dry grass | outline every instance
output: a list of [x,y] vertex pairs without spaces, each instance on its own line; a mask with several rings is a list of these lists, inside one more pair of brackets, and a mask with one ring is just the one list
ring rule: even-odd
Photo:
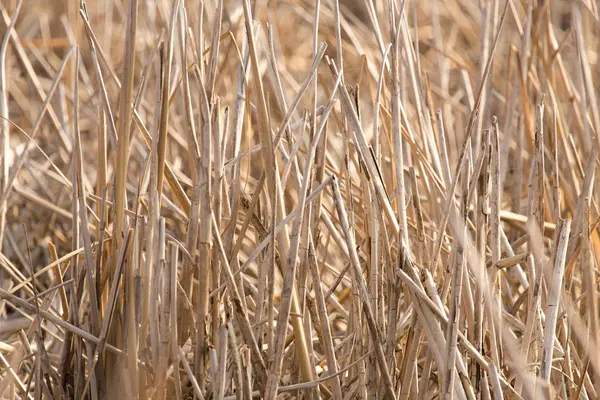
[[93,399],[237,399],[264,398],[403,399],[598,398],[600,389],[600,336],[597,265],[600,260],[600,193],[595,176],[600,146],[598,11],[593,1],[443,0],[416,1],[226,0],[88,0],[77,7],[77,1],[8,0],[0,2],[0,354],[0,398]]

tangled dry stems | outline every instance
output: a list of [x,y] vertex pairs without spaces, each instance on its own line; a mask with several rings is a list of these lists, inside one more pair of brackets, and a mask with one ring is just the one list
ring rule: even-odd
[[0,398],[157,398],[334,398],[597,398],[600,382],[597,263],[600,256],[599,216],[595,174],[599,145],[597,11],[595,2],[490,0],[477,2],[456,0],[398,1],[167,1],[114,0],[51,6],[30,0],[3,1],[0,58],[0,268]]

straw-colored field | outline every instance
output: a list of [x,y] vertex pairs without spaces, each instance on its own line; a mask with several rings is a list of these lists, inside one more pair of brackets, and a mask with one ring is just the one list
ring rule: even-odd
[[595,399],[600,397],[600,324],[599,320],[600,192],[596,174],[600,144],[600,17],[594,0],[86,0],[0,0],[0,398],[13,399],[435,399]]

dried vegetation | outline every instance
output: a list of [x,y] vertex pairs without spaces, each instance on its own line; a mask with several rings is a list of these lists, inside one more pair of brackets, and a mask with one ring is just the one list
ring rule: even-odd
[[98,0],[78,1],[6,0],[0,2],[0,398],[42,399],[221,399],[225,398],[382,399],[598,398],[600,389],[600,340],[597,263],[600,259],[600,193],[595,176],[600,146],[598,12],[595,1],[526,0],[329,0]]

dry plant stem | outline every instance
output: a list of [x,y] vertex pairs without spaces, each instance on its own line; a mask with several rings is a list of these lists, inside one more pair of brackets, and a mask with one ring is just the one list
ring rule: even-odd
[[[238,276],[248,268],[271,242],[271,237],[266,237],[255,249],[248,257],[245,262],[241,265],[239,269],[234,272],[234,276]],[[334,177],[333,174],[324,180],[307,198],[307,202],[311,202],[330,184]],[[280,234],[285,226],[295,217],[299,210],[297,207],[291,212],[285,218],[276,225],[274,232],[276,234]],[[214,296],[226,286],[223,284],[211,291],[210,293],[210,297]],[[244,231],[244,227],[248,227],[245,222],[242,228],[242,232]],[[248,216],[247,222],[249,225],[250,214]],[[259,193],[255,193],[257,199]],[[248,209],[252,209],[253,203]],[[262,176],[261,181],[266,177]],[[327,299],[330,296],[326,296]],[[343,248],[345,249],[345,244]]]
[[75,145],[74,149],[75,153],[76,162],[75,162],[77,197],[79,204],[79,216],[81,223],[81,230],[83,238],[86,270],[86,281],[90,298],[90,310],[92,333],[98,335],[100,327],[100,320],[98,306],[98,299],[96,291],[96,279],[90,232],[87,228],[88,224],[87,211],[85,191],[83,177],[83,157],[81,145],[81,138],[79,130],[79,97],[78,93],[79,89],[79,75],[80,57],[78,47],[76,47],[75,56],[75,83],[74,88],[75,94],[74,117],[75,128],[74,132],[75,136],[74,141]]
[[[48,363],[46,350],[41,347],[43,347],[41,333],[42,326],[39,312],[40,308],[46,311],[49,307],[55,294],[47,295],[43,293],[38,293],[35,289],[36,284],[34,287],[34,297],[30,300],[35,302],[36,310],[36,316],[31,322],[26,334],[23,330],[19,331],[19,337],[21,344],[19,351],[13,353],[11,364],[7,364],[3,357],[2,360],[8,370],[18,369],[18,364],[26,360],[22,359],[22,352],[29,356],[33,355],[29,339],[34,333],[39,355],[35,361],[34,370],[35,384],[38,389],[44,386],[45,393],[47,393],[46,386],[40,380],[42,366],[47,371],[51,370]],[[0,384],[0,394],[3,395],[9,383],[13,382],[14,373],[10,372]],[[33,381],[30,379],[28,387],[24,388],[21,384],[21,380],[15,379],[24,393],[28,398],[32,398],[29,388]],[[31,265],[31,253],[28,246],[28,259],[27,264]],[[39,399],[39,390],[36,390],[35,394]],[[46,296],[40,304],[40,300],[42,296]],[[62,389],[58,387],[58,391],[63,394]]]
[[239,237],[230,253],[229,260],[234,260],[238,257],[238,253],[242,246],[242,242],[241,238],[245,235],[247,230],[254,215],[255,208],[258,202],[260,194],[264,186],[266,179],[266,174],[262,173],[257,185],[254,193],[250,202],[249,206],[243,208],[246,208],[246,215],[241,228]]
[[[100,86],[100,91],[102,95],[102,101],[104,108],[105,115],[107,115],[110,126],[110,137],[112,146],[117,148],[117,137],[118,133],[115,125],[113,113],[111,108],[105,83],[98,59],[95,45],[88,30],[86,29],[86,33],[88,37],[88,41],[91,55],[93,59],[94,70]],[[80,12],[86,28],[89,26],[88,16],[85,8],[85,4],[84,2]]]
[[[270,245],[260,266],[257,298],[256,302],[257,306],[255,313],[255,335],[260,338],[264,337],[264,332],[267,331],[268,360],[272,360],[274,347],[272,339],[272,323],[275,319],[270,317],[266,325],[259,325],[263,319],[264,312],[272,316],[273,313],[272,304],[274,300],[271,293],[275,289],[269,283],[270,278],[275,272],[274,268],[275,266],[275,231],[271,228],[271,232],[268,236]],[[270,217],[271,226],[275,227],[275,215],[273,212]],[[238,274],[238,279],[242,280],[242,275]],[[246,219],[248,221],[248,214]]]
[[[332,377],[328,376],[326,377],[317,379],[310,382],[301,383],[282,386],[278,389],[280,393],[311,389],[312,388],[316,388],[318,385],[331,379]],[[347,367],[339,371],[337,375],[340,375],[355,367],[357,363],[364,361],[365,358],[371,354],[369,353],[366,354],[347,366]],[[248,394],[246,398],[253,398],[260,397],[260,391],[255,391]],[[354,388],[349,391],[348,395],[355,395],[356,388]],[[235,396],[228,396],[223,399],[231,400],[235,398]]]
[[[230,350],[232,354],[233,361],[235,365],[235,369],[233,379],[236,389],[236,400],[242,400],[244,392],[243,391],[244,382],[243,377],[243,368],[241,356],[241,351],[238,347],[235,329],[231,319],[227,319],[227,326],[229,337],[229,342]],[[229,303],[227,306],[229,315],[233,313],[231,309],[231,305]]]
[[[589,203],[589,199],[591,195],[594,184],[596,164],[597,160],[598,152],[599,151],[595,150],[589,155],[585,169],[585,173],[579,197],[575,211],[572,231],[574,235],[579,235],[582,231],[586,229],[585,225],[589,225],[590,221],[585,222],[583,219],[583,215],[585,204]],[[570,258],[576,254],[576,246],[571,245],[567,257]]]
[[[274,333],[275,329],[274,304],[275,300],[274,296],[275,290],[275,281],[276,248],[276,231],[272,228],[269,237],[269,245],[267,259],[265,262],[265,268],[268,268],[268,278],[267,282],[268,286],[267,297],[267,309],[268,321],[266,332],[266,341],[268,348],[267,356],[269,365],[275,357],[275,337]],[[271,212],[271,226],[274,227],[277,221],[277,216],[275,212]],[[277,197],[274,200],[273,208],[277,207]],[[262,175],[265,179],[266,175]]]
[[219,339],[218,362],[217,380],[215,382],[216,389],[216,393],[215,398],[220,399],[224,397],[225,386],[226,382],[225,381],[226,377],[225,375],[227,363],[227,356],[228,334],[227,328],[224,324],[219,331],[220,336]]
[[200,388],[195,378],[192,370],[186,358],[186,356],[183,350],[179,349],[178,360],[183,364],[194,391],[195,396],[197,396],[199,400],[204,400],[204,397]]
[[156,301],[158,309],[156,314],[158,329],[158,347],[153,348],[153,356],[156,352],[155,362],[156,368],[156,398],[161,400],[165,398],[166,394],[166,387],[168,355],[169,328],[170,294],[170,274],[165,272],[166,268],[165,218],[160,216],[158,241],[156,262],[154,266],[155,285],[153,291],[153,296],[160,296],[160,304]]
[[161,87],[162,89],[160,115],[160,122],[158,134],[158,144],[157,185],[159,204],[162,202],[163,184],[165,169],[168,132],[169,112],[170,100],[169,102],[171,73],[173,57],[175,36],[175,31],[177,24],[177,19],[180,9],[179,4],[181,0],[175,0],[172,4],[170,20],[168,38],[166,45],[165,57],[163,64],[164,69],[162,75],[162,80]]
[[[23,277],[21,274],[15,274],[12,278],[20,282],[20,283],[12,287],[9,291],[11,293],[16,293],[17,291],[22,289],[26,291],[28,294],[33,295],[32,283],[33,279],[39,277],[63,263],[80,254],[84,253],[85,248],[81,247],[81,248],[66,254],[54,261],[49,264],[35,273],[32,277],[28,278]],[[64,275],[69,268],[65,268],[63,273]],[[4,265],[5,262],[6,264],[6,260],[2,260]],[[2,254],[0,254],[0,261],[2,258]]]
[[[166,178],[170,188],[174,193],[176,199],[179,205],[188,216],[189,214],[190,202],[180,183],[176,177],[171,166],[167,163],[165,166],[165,178]],[[107,57],[103,51],[97,38],[91,29],[88,21],[84,17],[84,26],[88,35],[94,44],[96,50],[100,55],[107,68],[108,68],[112,79],[120,90],[122,87],[121,81],[112,67]],[[151,147],[152,139],[151,135],[142,120],[137,110],[133,109],[133,118],[136,125],[141,131],[145,144],[149,147]]]
[[[101,267],[103,260],[104,250],[103,243],[106,220],[106,216],[108,213],[108,208],[106,204],[107,190],[107,157],[106,134],[106,122],[105,115],[99,108],[99,117],[100,121],[98,133],[98,162],[96,171],[97,175],[96,186],[96,190],[98,194],[102,194],[102,201],[96,201],[96,214],[100,216],[100,222],[97,227],[96,233],[96,237],[99,243],[96,259],[96,277],[101,276]],[[96,290],[98,295],[102,297],[100,281],[97,278],[96,283],[97,287]],[[99,309],[102,311],[102,301]]]
[[[56,261],[59,260],[56,248],[50,241],[48,244],[51,262],[56,262],[55,268],[55,272],[58,278],[59,284],[63,284],[63,273],[60,267],[60,263]],[[63,320],[67,321],[69,312],[67,295],[64,287],[60,287],[60,297],[62,309],[62,316]]]
[[[136,290],[136,281],[140,282],[142,278],[141,274],[142,242],[144,235],[143,225],[143,218],[136,218],[134,234],[132,246],[131,267],[124,277],[124,295],[126,299],[124,303],[124,307],[125,331],[123,336],[125,337],[125,347],[127,350],[127,357],[126,361],[129,386],[128,390],[132,397],[137,398],[139,393],[140,387],[139,380],[143,376],[138,369],[136,359],[139,352],[138,339],[138,321],[141,321],[141,317],[135,313],[140,311],[140,300],[141,294],[139,290]],[[142,390],[142,395],[146,394]]]
[[[81,315],[74,310],[79,310],[82,300],[79,292],[83,287],[83,281],[85,270],[79,269],[79,257],[75,256],[71,260],[72,267],[70,271],[70,275],[75,282],[74,286],[70,288],[70,309],[74,311],[70,315],[70,320],[74,326],[81,327]],[[82,378],[84,378],[83,363],[83,351],[82,349],[83,343],[80,337],[72,336],[72,351],[65,352],[66,360],[72,357],[74,366],[73,368],[78,376],[73,385],[76,393],[80,392],[82,384]],[[79,203],[74,201],[71,206],[73,215],[72,224],[72,228],[73,235],[71,239],[72,248],[78,248],[80,244],[81,234],[81,228],[79,222]],[[77,198],[77,181],[76,176],[77,172],[75,163],[71,161],[73,186],[72,191],[73,198]],[[34,293],[35,296],[35,281],[33,281]],[[94,375],[90,373],[89,379]],[[75,57],[78,53],[75,49]],[[68,346],[63,347],[68,348]]]
[[[399,268],[396,270],[396,274],[404,283],[408,285],[416,302],[413,302],[415,308],[420,317],[424,322],[422,325],[424,333],[430,345],[430,350],[439,369],[444,371],[445,365],[445,361],[440,349],[446,348],[442,329],[445,325],[446,329],[449,323],[444,310],[440,307],[442,303],[437,292],[433,287],[431,276],[428,271],[424,272],[429,282],[428,284],[431,289],[429,295],[425,294],[417,273],[407,253],[403,253]],[[488,364],[477,350],[473,348],[463,334],[459,331],[458,336],[470,355],[474,356],[482,367],[487,370]],[[462,358],[457,354],[456,362],[459,375],[462,381],[466,376],[463,372],[464,368]],[[465,398],[465,391],[461,385],[461,382],[455,381],[454,390],[459,398]],[[436,319],[444,324],[440,327],[437,323]],[[429,296],[434,297],[433,301]]]
[[470,138],[473,133],[474,124],[478,115],[486,80],[487,80],[496,49],[502,30],[508,7],[508,0],[505,5],[496,35],[479,86],[478,92],[466,129],[466,133],[455,170],[454,179],[447,193],[446,200],[446,204],[444,208],[443,219],[440,226],[439,235],[434,246],[430,266],[435,268],[438,259],[443,237],[443,232],[445,231],[450,213],[449,212],[454,200],[453,198],[458,181],[458,177],[464,161],[467,155],[467,148],[470,142]]
[[[267,173],[267,183],[269,195],[271,199],[277,198],[277,209],[271,211],[277,215],[277,220],[283,220],[285,213],[285,207],[281,185],[277,169],[277,161],[275,157],[274,145],[271,136],[267,110],[255,41],[252,28],[252,17],[250,13],[250,7],[248,0],[244,0],[243,4],[246,30],[252,64],[253,80],[258,103],[258,126],[260,133],[260,140],[262,145],[263,165],[266,171],[273,171],[274,175]],[[314,372],[310,360],[304,334],[302,319],[299,315],[298,299],[293,289],[291,309],[297,355],[303,379],[311,382]],[[289,248],[289,239],[285,227],[279,236],[280,249],[282,254],[288,254]],[[283,269],[285,274],[287,267],[284,262]]]
[[8,179],[0,197],[0,211],[6,207],[7,200],[12,188],[13,188],[18,173],[23,167],[27,160],[30,149],[36,134],[42,123],[46,112],[49,106],[51,100],[62,78],[63,73],[73,51],[71,47],[66,54],[60,66],[57,71],[56,76],[49,91],[39,114],[29,136],[31,140],[27,142],[25,149],[21,153],[19,158],[14,162],[13,170]]
[[[283,133],[289,131],[289,124],[294,113],[310,83],[317,71],[317,68],[321,60],[325,53],[327,46],[325,43],[321,43],[310,68],[306,76],[289,109],[285,103],[285,100],[282,96],[283,107],[286,112],[286,114],[280,128],[273,141],[274,148],[278,147],[282,137]],[[274,69],[276,72],[276,76],[278,76],[278,70],[274,65]]]
[[[0,384],[0,395],[4,396],[4,392],[9,388],[9,380],[11,385],[13,380],[17,385],[21,393],[27,393],[27,399],[33,399],[33,396],[27,392],[27,389],[15,371],[15,367],[11,365],[4,355],[0,351],[0,361],[3,366],[3,368],[7,370],[8,374],[3,380]],[[14,390],[11,392],[14,394]]]
[[[544,107],[543,103],[537,106],[537,123],[535,135],[534,152],[534,170],[532,183],[533,187],[530,188],[529,216],[532,222],[539,231],[543,233],[544,225],[544,209],[543,205],[544,191],[544,141],[543,118]],[[542,272],[542,261],[536,258],[535,271],[538,277]],[[536,240],[530,237],[529,251],[532,251]]]
[[[144,238],[147,244],[150,244],[150,249],[146,251],[145,262],[141,270],[141,277],[140,288],[141,296],[140,307],[142,316],[141,316],[139,336],[140,340],[140,348],[145,349],[143,353],[147,359],[156,356],[156,351],[149,351],[156,348],[157,334],[156,335],[154,321],[156,309],[155,298],[152,291],[154,284],[153,274],[154,270],[156,241],[158,234],[158,221],[159,215],[157,187],[157,163],[158,157],[157,153],[158,139],[158,135],[154,134],[151,145],[150,164],[150,179],[148,191],[149,203],[149,215],[143,220],[146,226]],[[160,83],[161,77],[159,72],[156,77],[156,84],[155,93],[156,99],[154,119],[153,124],[154,130],[158,130],[158,124],[160,101]],[[144,376],[142,374],[140,396],[145,394]],[[148,334],[150,332],[151,348],[147,349]]]
[[440,142],[440,148],[442,160],[444,164],[442,168],[444,175],[445,182],[447,187],[450,187],[452,180],[451,173],[449,156],[447,148],[446,136],[445,132],[443,119],[441,110],[437,108],[436,113],[436,124],[439,138]]
[[[6,190],[9,177],[9,166],[8,159],[10,148],[10,135],[8,119],[9,118],[8,101],[7,70],[6,58],[9,39],[19,14],[22,4],[22,0],[20,0],[6,29],[4,37],[0,46],[0,114],[3,118],[0,122],[0,140],[2,148],[1,151],[3,163],[0,179],[0,191]],[[4,233],[6,221],[6,205],[0,205],[0,250],[1,250],[4,237]]]
[[600,339],[598,331],[599,330],[598,313],[598,302],[595,294],[595,272],[592,259],[591,251],[589,222],[590,218],[590,199],[588,196],[585,200],[584,211],[582,215],[582,224],[583,228],[582,235],[582,254],[580,260],[581,267],[585,274],[584,287],[586,292],[588,316],[588,327],[591,340],[596,347],[596,352],[591,354],[589,358],[595,358],[597,365],[600,365],[600,356],[599,349]]
[[[539,296],[541,288],[541,282],[542,276],[535,273],[535,262],[533,254],[529,254],[527,261],[527,265],[528,267],[530,280],[532,283],[529,290],[531,294],[528,299],[527,318],[527,322],[523,336],[521,352],[523,352],[525,361],[528,362],[532,336],[533,331],[537,322],[539,307]],[[523,387],[523,377],[517,377],[515,385],[515,389],[520,393]]]
[[401,7],[399,20],[395,28],[392,32],[394,38],[391,49],[392,68],[391,72],[392,78],[392,88],[391,92],[392,100],[392,125],[394,149],[394,158],[396,185],[396,192],[397,210],[400,232],[399,236],[405,246],[409,244],[408,235],[408,228],[406,215],[405,198],[404,169],[404,153],[402,136],[401,132],[402,128],[401,122],[400,99],[400,73],[399,69],[400,65],[401,51],[400,39],[401,31],[401,25],[404,8],[407,0],[403,0]]
[[[472,191],[477,190],[477,198],[472,201],[477,201],[477,212],[476,216],[477,234],[477,248],[480,254],[485,254],[487,245],[488,222],[489,216],[488,208],[489,194],[488,186],[489,180],[488,164],[489,152],[489,129],[485,129],[482,133],[481,148],[479,152],[479,161],[473,174]],[[478,351],[483,352],[484,334],[484,292],[485,288],[475,284],[475,301],[476,307],[474,311],[474,324],[472,332],[472,337],[473,345]],[[482,372],[480,367],[473,359],[472,380],[474,381],[476,393],[480,394],[482,390]],[[487,281],[487,271],[482,271],[482,274]]]
[[153,123],[153,134],[150,158],[150,180],[148,192],[149,198],[149,205],[148,228],[146,240],[150,244],[150,248],[147,252],[146,260],[146,264],[144,268],[144,286],[143,291],[144,299],[143,308],[145,316],[141,328],[141,335],[145,338],[149,332],[151,348],[152,365],[157,365],[158,359],[158,346],[159,336],[157,323],[158,319],[158,294],[157,287],[158,283],[156,279],[157,273],[160,242],[160,201],[158,195],[158,151],[159,133],[158,135],[162,90],[162,83],[163,65],[164,57],[159,57],[159,64],[160,68],[156,78],[156,96],[155,113]]
[[406,353],[401,370],[403,371],[403,375],[401,383],[401,390],[399,398],[409,398],[411,393],[417,393],[418,389],[412,381],[414,376],[421,334],[422,329],[417,320],[417,316],[416,312],[413,316],[412,324],[414,327],[409,334],[406,345],[407,352]]
[[[222,214],[221,197],[221,173],[222,169],[220,153],[221,132],[220,115],[220,101],[217,97],[212,105],[212,134],[213,132],[211,154],[213,157],[213,177],[212,184],[213,186],[211,194],[212,200],[211,211],[217,221],[221,221]],[[216,347],[219,347],[220,316],[220,301],[214,301],[212,305],[211,318],[212,327],[211,332],[211,344]],[[212,287],[217,287],[220,283],[220,271],[221,267],[219,259],[215,254],[216,249],[213,246],[211,260],[211,279]],[[237,286],[241,289],[240,298],[245,298],[242,284]],[[216,232],[220,232],[220,226],[217,226]]]
[[562,224],[558,238],[553,276],[548,301],[548,305],[546,313],[546,321],[544,335],[543,349],[539,375],[540,379],[550,383],[550,373],[556,333],[557,318],[560,304],[560,300],[563,290],[563,280],[567,250],[571,225],[571,219],[562,220]]
[[[500,182],[499,145],[499,129],[495,115],[492,119],[492,124],[490,154],[490,186],[489,205],[491,210],[490,221],[490,239],[489,246],[491,247],[492,259],[492,266],[499,261],[501,253],[500,240],[500,191],[501,193]],[[492,284],[493,296],[496,302],[495,309],[497,313],[495,320],[489,317],[489,321],[498,321],[497,326],[492,322],[490,325],[493,338],[502,332],[501,303],[502,294],[501,290],[502,284],[502,275],[498,269],[492,269],[489,279]],[[502,339],[496,339],[492,345],[492,356],[497,368],[501,368],[500,355],[502,352]]]
[[[78,328],[49,312],[44,310],[40,310],[41,317],[73,334],[77,335],[84,339],[89,341],[97,345],[102,341],[97,337],[82,329]],[[21,299],[2,289],[0,289],[0,297],[18,306],[24,310],[28,310],[30,312],[35,312],[36,308],[34,304],[30,304],[26,301]],[[116,355],[123,355],[122,351],[109,344],[105,344],[105,349]]]
[[[97,346],[95,350],[93,359],[90,366],[89,371],[93,371],[100,357],[109,346],[106,341],[113,318],[113,313],[118,302],[117,295],[118,290],[122,275],[122,269],[129,254],[130,241],[133,235],[133,230],[130,229],[124,239],[123,246],[119,254],[113,278],[111,284],[106,310],[99,335],[97,341]],[[90,373],[81,392],[83,397],[87,392],[90,381],[90,377],[94,375]]]
[[[18,9],[19,0],[0,3],[4,30],[0,35],[0,213],[0,275],[0,397],[23,398],[194,398],[387,398],[597,398],[600,378],[596,261],[600,260],[599,207],[596,179],[600,123],[596,79],[598,9],[592,1],[563,5],[557,0],[537,4],[495,0],[480,4],[466,0],[307,2],[229,4],[221,0],[149,1],[138,4],[136,37],[124,38],[131,27],[131,1],[72,2],[64,9],[43,3]],[[125,171],[117,153],[127,139]],[[514,33],[502,32],[507,12]],[[77,48],[84,27],[89,47]],[[125,200],[117,204],[117,174]]]
[[[378,210],[376,199],[367,179],[362,179],[363,192],[367,195],[365,203],[366,211],[370,218],[369,223],[370,246],[369,251],[369,286],[371,306],[374,310],[378,310],[379,278],[380,273],[379,268],[379,214],[374,210]],[[377,392],[377,362],[375,354],[371,354],[368,361],[367,378],[367,396],[375,397]],[[382,323],[381,318],[376,311],[375,317],[379,328]]]
[[213,215],[211,216],[212,224],[215,228],[214,237],[220,258],[223,265],[228,287],[229,295],[233,303],[233,309],[240,329],[246,343],[250,348],[251,353],[254,360],[253,363],[256,375],[260,385],[262,386],[266,384],[266,369],[264,361],[258,347],[256,339],[251,328],[246,310],[243,308],[235,280],[230,268],[218,231],[216,228],[216,222]]
[[[45,93],[41,82],[29,58],[22,44],[22,41],[17,33],[15,29],[7,29],[7,33],[10,35],[10,39],[16,52],[26,71],[33,84],[35,90],[39,98],[44,101],[51,97],[50,92]],[[53,107],[50,105],[48,108],[48,114],[50,117],[54,126],[58,132],[61,143],[67,151],[71,152],[71,144],[67,137],[64,127],[61,123]],[[6,10],[4,3],[0,3],[0,12],[2,13],[2,17],[6,26],[10,26],[10,19]]]
[[[460,240],[455,253],[454,275],[452,281],[452,289],[450,297],[450,307],[448,315],[448,319],[449,323],[446,332],[446,343],[447,347],[446,362],[446,369],[443,384],[443,395],[445,399],[452,399],[454,390],[454,382],[456,361],[458,333],[464,272],[464,253],[466,244],[467,232],[467,226],[465,222],[461,232],[457,232],[457,236],[462,234],[462,239]],[[468,215],[468,196],[464,195],[460,218],[466,222]],[[467,174],[462,174],[463,187],[468,188],[468,179]],[[457,219],[458,217],[457,213],[453,213]],[[464,193],[469,193],[467,189]]]
[[[580,63],[582,69],[584,80],[586,93],[589,97],[592,114],[592,119],[595,131],[598,132],[600,129],[600,114],[596,97],[596,93],[592,79],[592,75],[588,65],[590,65],[584,41],[583,34],[581,30],[583,26],[581,13],[579,8],[573,3],[572,9],[575,31],[576,42],[581,62]],[[597,145],[600,149],[600,138],[596,134]]]
[[[399,301],[401,289],[401,283],[393,278],[393,268],[387,267],[387,280],[392,283],[388,288],[389,292],[388,299],[388,313],[387,317],[388,325],[386,331],[386,337],[385,342],[386,346],[385,350],[388,366],[395,366],[395,350],[397,331],[397,324],[399,309]],[[397,237],[400,241],[400,236]]]
[[[183,89],[185,108],[185,114],[187,125],[187,136],[191,169],[191,175],[193,184],[189,214],[190,220],[185,242],[186,248],[192,250],[192,260],[184,260],[183,267],[183,277],[192,276],[194,267],[193,262],[196,254],[199,226],[199,212],[201,188],[199,181],[199,168],[201,161],[201,156],[198,142],[196,124],[194,118],[194,114],[190,88],[189,75],[187,67],[183,72]],[[181,57],[187,66],[187,44],[185,32],[187,24],[187,20],[184,5],[185,4],[181,4],[180,33],[179,39],[181,48]],[[182,278],[182,286],[185,288],[187,297],[191,297],[193,284],[192,279]],[[189,324],[187,313],[182,316],[183,320],[180,333],[182,335]]]
[[[212,243],[212,224],[206,222],[200,229],[198,240],[198,246],[197,277],[200,283],[199,298],[199,310],[196,322],[196,336],[195,373],[196,379],[204,391],[205,377],[205,361],[206,357],[205,328],[209,305],[210,275],[209,271]],[[200,221],[208,221],[211,217],[211,200],[212,186],[211,181],[212,159],[211,149],[212,129],[208,98],[202,81],[200,79],[201,97],[201,128],[202,132],[201,147],[202,160],[199,174],[200,192]]]
[[287,265],[287,269],[284,273],[284,280],[278,317],[274,359],[270,369],[266,389],[264,395],[266,399],[274,399],[276,396],[283,359],[285,335],[287,330],[287,320],[289,319],[292,302],[292,296],[297,265],[299,264],[298,256],[298,252],[300,241],[300,233],[303,222],[305,208],[312,169],[314,155],[324,129],[326,120],[334,104],[334,97],[340,82],[341,73],[334,85],[327,110],[323,113],[320,125],[312,140],[306,156],[302,185],[299,196],[299,200],[297,208],[299,211],[295,217],[292,229],[291,245],[289,251]]
[[360,266],[360,262],[356,251],[356,247],[354,237],[350,232],[346,213],[337,180],[333,179],[331,186],[334,195],[336,207],[341,225],[345,235],[354,274],[354,281],[358,284],[363,307],[371,336],[372,336],[378,361],[379,368],[387,394],[387,398],[392,399],[396,398],[394,391],[393,386],[379,337],[379,333],[375,321],[374,314],[369,301],[368,292],[364,280]]
[[181,377],[179,372],[178,361],[179,354],[178,337],[178,298],[177,294],[178,280],[178,246],[174,244],[170,244],[171,262],[169,267],[170,281],[170,288],[169,288],[171,297],[170,302],[171,307],[170,312],[170,316],[171,332],[170,336],[171,354],[171,362],[173,362],[176,398],[178,400],[183,399]]
[[[244,121],[246,117],[246,103],[249,99],[246,99],[246,83],[245,70],[247,69],[249,58],[249,53],[246,45],[243,63],[238,69],[237,82],[237,93],[239,94],[235,102],[232,127],[233,131],[233,140],[232,157],[236,158],[240,152],[241,143],[243,132]],[[239,210],[240,196],[242,187],[241,182],[241,163],[235,163],[230,182],[230,202],[232,205],[229,224],[226,230],[224,242],[226,250],[230,255],[233,244],[233,239],[237,224],[237,218]]]
[[309,266],[311,270],[319,319],[323,337],[328,369],[330,375],[336,375],[333,379],[332,386],[332,392],[334,400],[340,400],[343,398],[340,380],[337,374],[338,370],[338,363],[336,359],[335,352],[332,339],[332,335],[328,317],[320,279],[320,274],[318,266],[316,254],[312,237],[309,237],[309,252],[308,256]]
[[[340,95],[341,103],[349,118],[350,125],[359,149],[360,154],[366,165],[370,176],[372,180],[386,216],[391,223],[394,230],[399,233],[399,226],[386,193],[383,182],[372,154],[367,143],[361,124],[355,109],[354,110],[353,102],[345,86],[341,84],[340,89]],[[329,66],[335,80],[340,74],[336,66],[330,62]]]
[[[328,139],[327,127],[322,137],[315,156],[316,163],[315,174],[315,182],[323,181],[325,177],[325,171]],[[321,0],[315,0],[312,45],[313,57],[317,58],[319,43],[319,23],[321,4]],[[321,212],[322,194],[319,194],[317,201],[312,204],[311,217],[312,219],[309,223],[312,228],[311,233],[315,237],[317,234],[318,222],[320,218]],[[319,89],[319,84],[318,79],[313,79],[313,94],[312,125],[310,128],[313,133],[317,128],[317,121]]]
[[[122,80],[123,84],[121,88],[119,110],[119,123],[117,129],[119,137],[117,145],[117,161],[115,174],[115,222],[113,234],[114,239],[114,254],[117,255],[123,241],[125,232],[124,217],[124,211],[126,207],[127,198],[126,191],[126,185],[129,157],[129,150],[132,108],[134,75],[135,71],[135,57],[138,4],[138,0],[130,0],[128,10],[126,36],[125,40],[126,46],[123,65],[123,75]],[[116,265],[116,257],[114,257],[114,262],[111,270],[114,272]]]
[[217,69],[219,50],[221,31],[223,11],[223,0],[218,0],[216,7],[216,9],[213,30],[213,36],[211,48],[211,55],[209,68],[206,79],[207,85],[207,95],[212,104],[214,99],[213,94],[215,87],[215,83],[217,76]]

